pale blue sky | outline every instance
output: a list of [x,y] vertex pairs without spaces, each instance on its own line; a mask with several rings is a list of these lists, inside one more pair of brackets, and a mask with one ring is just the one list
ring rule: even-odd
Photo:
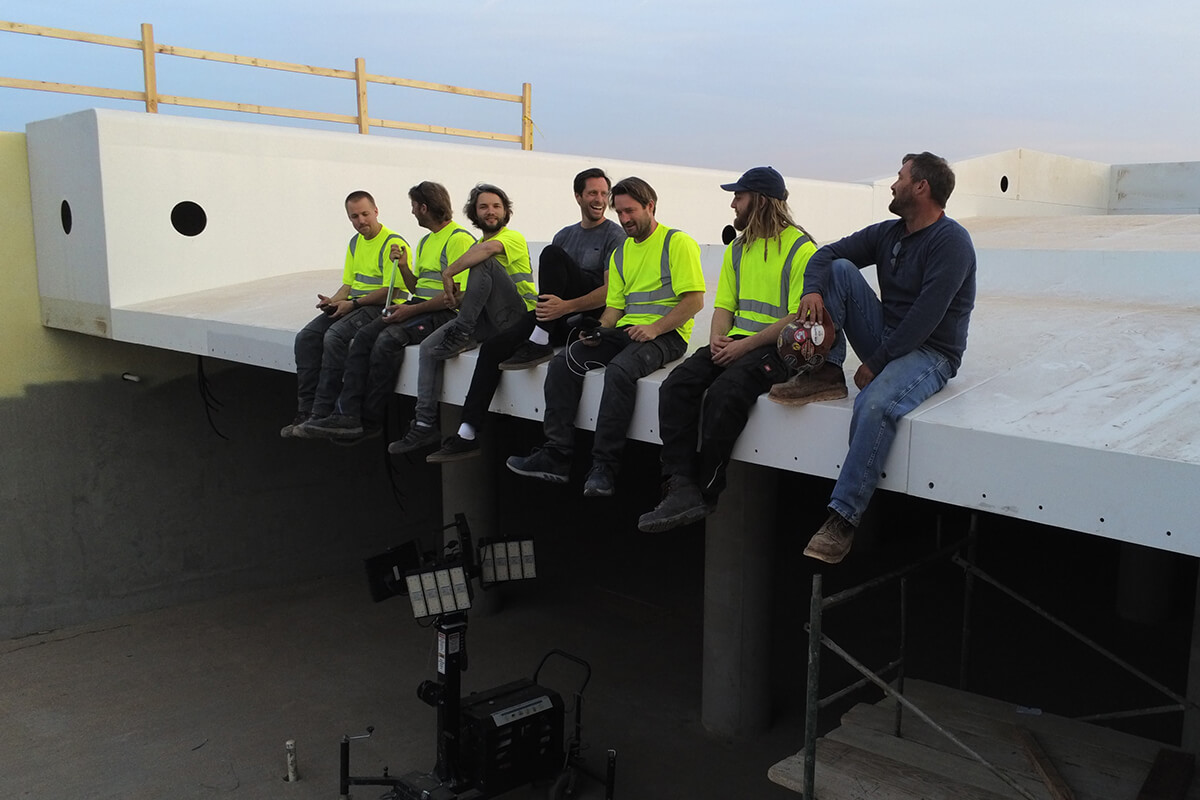
[[[404,1],[225,0],[157,2],[146,0],[0,0],[0,19],[136,39],[142,22],[152,23],[159,43],[329,67],[352,68],[354,57],[364,57],[369,72],[513,93],[532,83],[536,150],[739,170],[756,164],[772,164],[788,175],[854,181],[891,174],[904,152],[928,149],[952,159],[1022,147],[1113,163],[1200,160],[1200,4],[1114,0],[985,3],[939,0],[916,4],[871,0],[816,3],[803,1],[623,0],[590,4],[562,0]],[[159,57],[159,91],[166,93],[353,114],[352,83]],[[0,32],[0,76],[140,89],[141,69],[137,52]],[[520,122],[518,106],[372,87],[370,113],[394,119],[516,133]],[[0,130],[22,131],[25,123],[96,105],[137,110],[139,104],[0,88]],[[164,105],[163,114],[206,114]],[[246,121],[286,122],[245,115],[222,115]]]

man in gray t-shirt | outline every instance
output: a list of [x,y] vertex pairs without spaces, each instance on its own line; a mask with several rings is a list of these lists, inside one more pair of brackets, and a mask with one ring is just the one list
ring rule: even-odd
[[580,173],[574,181],[575,198],[580,208],[581,221],[560,230],[540,255],[538,280],[539,294],[534,314],[535,323],[526,340],[498,367],[502,370],[527,369],[549,360],[553,353],[553,345],[565,344],[568,334],[566,320],[574,314],[592,312],[598,317],[606,303],[608,263],[612,252],[623,244],[626,235],[620,225],[606,218],[610,181],[602,170],[594,168]]
[[[602,216],[599,222],[586,227],[582,221],[562,228],[552,239],[552,245],[562,249],[573,259],[580,270],[597,286],[603,284],[611,253],[627,238],[624,230],[617,223]],[[588,213],[603,213],[597,212],[589,205]],[[599,303],[602,308],[605,297],[599,297]]]
[[483,424],[503,370],[527,369],[549,360],[554,355],[554,345],[565,343],[571,332],[566,320],[580,313],[598,317],[605,307],[607,291],[607,269],[611,253],[623,244],[626,236],[621,226],[606,218],[611,182],[602,170],[594,168],[579,173],[574,179],[574,195],[580,209],[581,221],[560,230],[541,253],[538,268],[538,300],[535,308],[518,324],[484,342],[478,352],[472,380],[463,404],[461,423],[458,432],[445,440],[441,449],[426,458],[433,463],[459,460],[476,455],[480,451],[476,435]]

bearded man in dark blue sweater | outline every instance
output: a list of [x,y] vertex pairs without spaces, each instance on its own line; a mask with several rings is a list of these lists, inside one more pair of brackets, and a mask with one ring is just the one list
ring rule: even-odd
[[[891,211],[901,219],[877,223],[816,251],[807,265],[798,318],[824,322],[829,315],[837,331],[837,340],[824,365],[771,388],[770,399],[788,405],[843,398],[848,394],[843,368],[847,339],[862,362],[853,378],[858,390],[850,425],[849,448],[828,506],[830,515],[805,548],[805,555],[838,564],[851,549],[854,533],[876,487],[900,418],[942,389],[961,364],[976,288],[976,256],[970,236],[960,224],[945,216],[945,205],[954,187],[954,173],[944,159],[927,152],[906,155],[892,189]],[[881,296],[877,297],[860,270],[875,264]]]

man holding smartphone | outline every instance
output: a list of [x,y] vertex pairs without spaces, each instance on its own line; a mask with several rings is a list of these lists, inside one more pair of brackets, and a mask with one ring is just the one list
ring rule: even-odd
[[318,295],[317,308],[322,312],[297,334],[294,348],[298,386],[298,411],[293,421],[279,431],[282,438],[300,437],[299,428],[304,422],[328,416],[341,389],[344,366],[351,341],[359,330],[380,316],[388,291],[392,244],[399,245],[399,264],[409,291],[415,286],[415,279],[408,267],[411,251],[407,241],[380,223],[374,198],[366,191],[354,191],[345,200],[346,215],[357,232],[348,245],[343,270],[343,285],[331,296]]

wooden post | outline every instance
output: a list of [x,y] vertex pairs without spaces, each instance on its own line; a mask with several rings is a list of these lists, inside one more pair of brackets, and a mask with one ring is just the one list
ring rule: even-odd
[[156,85],[156,77],[155,60],[156,52],[154,43],[152,25],[148,23],[141,23],[141,30],[142,38],[141,42],[143,58],[145,94],[145,104],[147,113],[158,113],[158,101]]
[[367,85],[364,58],[355,58],[355,79],[357,96],[358,122],[359,132],[364,135],[369,133],[367,93]]
[[524,82],[522,92],[522,149],[529,151],[533,149],[533,127],[531,113],[531,84]]
[[1075,796],[1032,732],[1020,725],[1014,726],[1017,738],[1043,781],[1053,800],[1074,800]]

